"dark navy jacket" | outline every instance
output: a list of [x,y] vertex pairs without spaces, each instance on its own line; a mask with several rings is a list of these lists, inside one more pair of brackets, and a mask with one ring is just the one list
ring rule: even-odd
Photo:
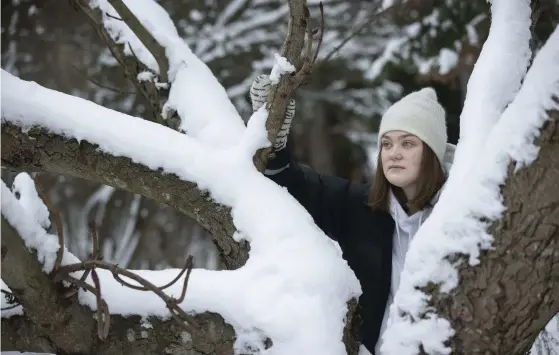
[[370,184],[352,184],[346,179],[318,174],[309,168],[297,164],[293,161],[289,146],[277,153],[274,159],[269,160],[265,174],[269,178],[287,189],[312,216],[316,224],[328,236],[339,243],[345,259],[360,281],[362,289],[358,310],[361,321],[359,332],[362,342],[373,355],[375,346],[378,339],[391,284],[392,248],[392,237],[394,229],[394,221],[389,213],[371,210],[367,203]]

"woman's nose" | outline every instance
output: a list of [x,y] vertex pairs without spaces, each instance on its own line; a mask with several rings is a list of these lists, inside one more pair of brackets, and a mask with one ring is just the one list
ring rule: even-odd
[[390,158],[393,159],[397,159],[397,160],[401,159],[402,156],[400,150],[394,147],[390,152]]

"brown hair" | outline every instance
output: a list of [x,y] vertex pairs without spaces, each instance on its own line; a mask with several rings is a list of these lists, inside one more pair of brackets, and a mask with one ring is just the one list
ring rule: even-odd
[[417,194],[411,201],[407,201],[406,197],[402,189],[390,184],[384,174],[380,152],[377,161],[377,166],[369,195],[368,204],[373,210],[381,210],[389,213],[389,192],[391,188],[403,207],[408,209],[412,212],[419,211],[430,205],[431,201],[442,187],[446,180],[445,174],[437,157],[430,147],[423,142],[423,153],[420,170],[417,182],[418,186]]

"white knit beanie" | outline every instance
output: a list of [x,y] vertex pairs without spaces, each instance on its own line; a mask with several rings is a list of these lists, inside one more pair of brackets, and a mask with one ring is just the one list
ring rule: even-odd
[[379,130],[378,141],[378,147],[380,152],[381,139],[386,132],[397,130],[405,131],[415,135],[430,147],[436,155],[442,165],[446,148],[447,138],[447,131],[445,113],[444,108],[438,103],[436,94],[433,88],[428,87],[418,91],[412,92],[395,103],[385,112],[382,118]]

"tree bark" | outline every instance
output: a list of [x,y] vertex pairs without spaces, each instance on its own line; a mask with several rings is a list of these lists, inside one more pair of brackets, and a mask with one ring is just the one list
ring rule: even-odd
[[193,336],[180,327],[172,318],[165,321],[154,317],[150,318],[151,328],[143,328],[140,316],[129,316],[111,315],[110,330],[108,338],[102,342],[97,335],[97,324],[90,309],[79,304],[76,295],[66,299],[61,296],[61,285],[54,283],[48,275],[44,273],[35,252],[29,252],[23,240],[6,219],[2,218],[2,278],[10,287],[12,292],[25,311],[25,315],[2,318],[2,351],[30,351],[59,353],[113,355],[122,354],[193,354],[219,354],[228,355],[233,354],[234,330],[220,315],[208,312],[199,314],[195,317],[200,329],[198,336]]
[[[60,348],[52,344],[47,336],[43,334],[41,328],[24,316],[14,316],[10,318],[2,318],[2,351],[23,351],[57,353],[108,355],[148,355],[157,354],[180,355],[207,355],[211,354],[228,355],[233,355],[234,331],[230,325],[226,324],[219,315],[211,313],[205,313],[195,317],[203,327],[204,334],[214,341],[212,342],[199,342],[200,338],[192,336],[171,320],[165,321],[149,318],[151,328],[141,327],[141,320],[139,316],[124,317],[111,315],[111,331],[107,340],[101,341],[92,334],[93,346],[86,352],[74,352],[74,348]],[[93,321],[93,314],[88,315]]]
[[440,293],[437,287],[430,286],[426,287],[433,297],[431,302],[437,309],[440,316],[449,319],[456,333],[451,345],[456,354],[527,354],[538,334],[559,311],[559,192],[559,111],[552,111],[535,144],[541,148],[538,158],[529,166],[513,174],[515,163],[509,166],[507,183],[501,188],[506,210],[501,220],[490,227],[489,233],[494,236],[493,250],[481,254],[479,266],[471,267],[465,261],[459,270],[460,284],[449,294]]

